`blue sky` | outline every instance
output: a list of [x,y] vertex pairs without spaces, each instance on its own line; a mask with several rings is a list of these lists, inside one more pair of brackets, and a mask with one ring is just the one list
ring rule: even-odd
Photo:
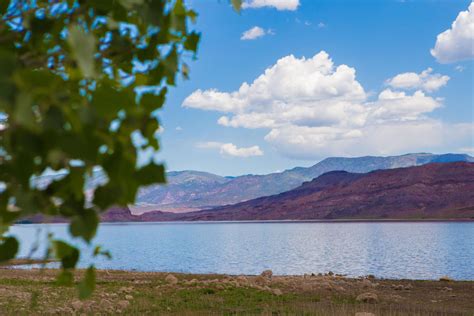
[[[299,166],[309,166],[328,156],[390,155],[411,152],[470,152],[474,150],[473,111],[473,14],[468,11],[471,1],[375,1],[251,0],[248,6],[266,2],[269,6],[243,9],[240,15],[232,11],[226,0],[195,0],[188,3],[200,14],[195,28],[203,33],[196,62],[191,60],[191,80],[179,82],[178,87],[172,89],[165,108],[159,115],[164,131],[160,135],[162,146],[158,158],[165,161],[169,170],[195,169],[225,175],[236,175],[250,173],[267,173]],[[259,38],[242,40],[243,33],[256,27],[247,37],[264,33]],[[270,4],[285,5],[285,1],[290,8],[276,8]],[[245,81],[248,88],[238,91]],[[455,28],[451,24],[459,18]],[[467,12],[458,18],[461,11]],[[252,84],[260,76],[259,81]]]

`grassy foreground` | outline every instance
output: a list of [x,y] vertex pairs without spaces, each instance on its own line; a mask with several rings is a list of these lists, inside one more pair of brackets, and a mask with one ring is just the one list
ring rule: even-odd
[[98,271],[97,288],[92,298],[82,301],[77,300],[75,288],[61,287],[56,286],[54,280],[57,270],[26,270],[0,269],[0,315],[36,315],[51,314],[58,315],[75,314],[80,315],[111,314],[210,315],[246,315],[253,314],[276,315],[446,315],[474,315],[474,281],[444,281],[383,280],[371,278],[348,278],[330,275],[280,276],[272,276],[268,273],[258,276],[202,275],[109,271]]

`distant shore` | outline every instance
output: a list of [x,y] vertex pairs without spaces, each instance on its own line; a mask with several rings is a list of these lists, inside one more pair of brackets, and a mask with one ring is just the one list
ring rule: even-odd
[[[101,221],[101,224],[113,225],[114,224],[120,225],[135,224],[215,224],[256,223],[399,223],[408,223],[412,222],[416,223],[429,222],[474,222],[474,218],[452,218],[442,219],[434,218],[432,219],[332,219],[298,220],[239,220],[231,221],[233,220],[217,221],[140,221]],[[64,221],[60,222],[44,222],[40,223],[36,222],[19,222],[14,225],[48,224],[67,224],[67,222]]]
[[[276,276],[268,270],[257,276],[240,275],[194,274],[174,274],[153,272],[97,271],[97,285],[93,298],[83,301],[79,301],[74,287],[59,287],[54,283],[58,270],[33,270],[0,269],[0,303],[2,314],[8,315],[27,314],[31,315],[50,314],[89,314],[93,313],[112,314],[118,313],[131,314],[141,314],[145,313],[178,315],[237,314],[299,314],[322,315],[357,315],[357,313],[373,313],[360,315],[414,315],[471,315],[474,308],[474,281],[453,281],[447,276],[437,281],[401,280],[377,279],[371,276],[356,278],[350,278],[330,273],[322,275]],[[81,279],[82,270],[76,273],[76,280]]]

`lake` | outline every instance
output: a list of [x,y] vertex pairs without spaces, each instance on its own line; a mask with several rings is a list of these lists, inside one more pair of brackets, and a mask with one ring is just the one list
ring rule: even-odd
[[[270,222],[246,223],[234,222],[230,223],[148,223],[102,224],[93,244],[99,244],[112,253],[113,259],[97,258],[93,259],[88,255],[81,259],[80,265],[84,267],[93,261],[100,269],[116,269],[146,271],[164,271],[200,273],[256,274],[266,269],[272,269],[275,274],[325,273],[330,271],[351,276],[373,275],[385,278],[436,279],[445,274],[455,279],[474,280],[474,222],[336,222],[328,223],[316,222],[285,223]],[[40,224],[36,225],[15,225],[10,231],[22,241],[21,256],[27,255],[38,238],[44,241],[48,232],[54,233],[56,237],[69,240],[66,224]],[[87,255],[91,253],[94,247],[77,243]],[[40,256],[45,250],[40,249],[36,256]]]

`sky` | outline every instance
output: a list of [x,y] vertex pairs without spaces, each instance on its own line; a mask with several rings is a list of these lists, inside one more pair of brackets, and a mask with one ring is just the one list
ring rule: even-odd
[[163,128],[160,137],[162,147],[157,158],[165,163],[168,170],[200,170],[222,175],[263,174],[301,166],[309,166],[330,156],[396,155],[412,152],[450,152],[474,154],[474,83],[473,70],[474,48],[474,4],[469,1],[453,0],[436,1],[384,0],[371,1],[313,0],[247,0],[240,14],[235,13],[226,0],[194,0],[187,3],[200,14],[194,27],[203,34],[196,59],[186,57],[191,71],[189,80],[179,80],[177,87],[171,89],[165,108],[158,115]]

